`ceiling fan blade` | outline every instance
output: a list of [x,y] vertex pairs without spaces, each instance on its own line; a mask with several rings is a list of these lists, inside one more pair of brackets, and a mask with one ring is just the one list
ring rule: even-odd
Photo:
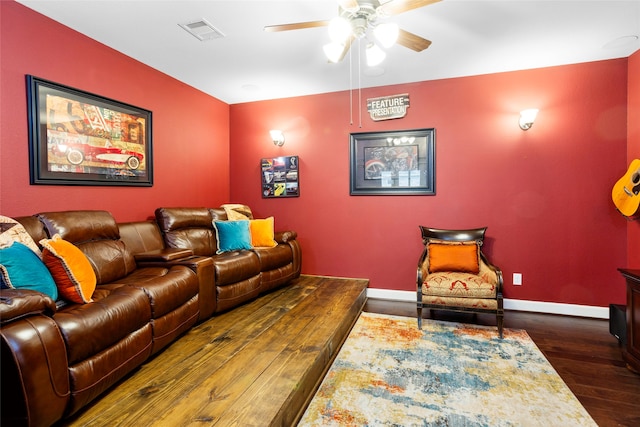
[[392,0],[379,6],[377,10],[386,16],[390,16],[400,14],[407,11],[419,8],[441,1],[442,0]]
[[432,42],[428,40],[407,31],[400,29],[399,32],[397,42],[399,44],[415,51],[420,52],[424,50],[430,46]]
[[303,22],[287,24],[275,25],[265,26],[263,31],[270,32],[274,32],[294,30],[310,28],[329,26],[329,20],[320,20],[322,21],[317,21]]
[[338,0],[339,7],[346,10],[351,10],[358,9],[359,5],[357,0]]
[[347,41],[346,40],[344,48],[336,63],[342,61],[346,55],[352,45],[353,41],[355,40],[355,36],[351,35]]

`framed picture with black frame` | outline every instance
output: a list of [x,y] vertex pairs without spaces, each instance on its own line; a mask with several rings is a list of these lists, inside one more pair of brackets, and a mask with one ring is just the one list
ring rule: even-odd
[[379,132],[354,133],[350,135],[350,195],[435,195],[435,128],[425,129]]
[[30,184],[113,186],[153,186],[152,135],[152,115],[151,111],[32,76],[27,76],[29,138]]
[[261,170],[262,198],[275,198],[298,197],[300,193],[299,182],[299,156],[282,156],[273,158],[265,158],[261,159]]

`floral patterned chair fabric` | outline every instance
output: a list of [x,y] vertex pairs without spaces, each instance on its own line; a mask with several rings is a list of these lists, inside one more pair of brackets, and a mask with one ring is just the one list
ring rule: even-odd
[[502,272],[487,260],[481,249],[486,228],[462,230],[451,230],[437,229],[420,226],[422,234],[424,249],[418,264],[417,275],[417,307],[418,327],[422,328],[422,309],[457,311],[480,313],[496,313],[498,332],[502,339],[504,311],[503,306],[502,287],[503,283]]

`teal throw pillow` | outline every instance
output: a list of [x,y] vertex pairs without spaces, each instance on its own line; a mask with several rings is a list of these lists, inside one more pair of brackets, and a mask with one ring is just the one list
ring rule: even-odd
[[240,220],[236,221],[214,221],[213,224],[217,234],[217,249],[216,253],[219,254],[226,252],[245,249],[252,249],[250,229],[248,220]]
[[2,275],[2,286],[6,288],[27,289],[39,291],[51,297],[52,299],[57,300],[58,296],[58,291],[55,283],[48,269],[42,261],[33,251],[23,244],[15,241],[10,247],[0,249],[0,275]]

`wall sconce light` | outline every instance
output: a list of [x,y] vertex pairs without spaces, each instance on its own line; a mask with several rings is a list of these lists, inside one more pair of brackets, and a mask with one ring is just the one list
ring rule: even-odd
[[540,109],[527,109],[520,112],[519,125],[522,130],[527,130],[532,127],[538,113]]
[[283,146],[285,142],[285,138],[283,132],[280,130],[270,130],[270,132],[271,138],[275,146]]

